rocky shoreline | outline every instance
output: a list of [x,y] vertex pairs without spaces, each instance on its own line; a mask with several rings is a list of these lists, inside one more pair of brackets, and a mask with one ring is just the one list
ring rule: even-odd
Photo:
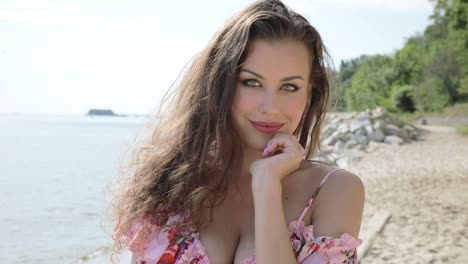
[[402,145],[419,139],[421,130],[411,124],[405,122],[388,113],[382,106],[375,109],[362,112],[336,112],[328,113],[326,121],[322,131],[321,140],[322,149],[315,158],[334,165],[344,168],[348,167],[352,163],[358,161],[372,148],[378,147],[381,144]]

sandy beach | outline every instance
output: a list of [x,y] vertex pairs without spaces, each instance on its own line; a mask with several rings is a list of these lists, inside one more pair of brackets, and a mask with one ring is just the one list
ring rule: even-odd
[[[371,218],[377,213],[388,212],[390,216],[381,230],[376,236],[369,248],[362,257],[360,263],[364,264],[393,263],[467,263],[468,255],[468,138],[457,134],[452,127],[420,127],[426,129],[420,140],[402,146],[380,145],[369,150],[362,160],[349,166],[349,170],[360,176],[366,186],[366,202],[361,234],[365,234],[366,229],[372,229],[369,225]],[[361,239],[369,239],[367,235]]]

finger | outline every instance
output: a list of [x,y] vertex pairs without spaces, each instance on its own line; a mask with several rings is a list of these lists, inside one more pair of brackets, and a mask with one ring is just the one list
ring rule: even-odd
[[294,136],[289,134],[277,133],[273,138],[273,140],[279,140],[280,143],[282,148],[289,149],[293,149],[297,148],[298,144],[298,139]]
[[286,153],[295,153],[302,156],[301,153],[304,151],[297,138],[297,137],[287,134],[283,136],[280,137],[284,140],[282,143],[281,148],[281,152]]
[[264,156],[268,156],[269,154],[273,154],[278,151],[289,149],[290,151],[295,149],[299,147],[298,146],[296,142],[298,140],[293,136],[279,133],[269,140],[265,149],[264,150],[263,154]]
[[267,145],[263,152],[263,155],[266,156],[270,155],[283,148],[284,143],[284,139],[280,140],[281,139],[271,139],[267,144]]

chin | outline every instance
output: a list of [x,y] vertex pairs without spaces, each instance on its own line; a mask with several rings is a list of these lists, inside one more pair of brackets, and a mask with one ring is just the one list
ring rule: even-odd
[[245,138],[241,140],[243,148],[244,149],[251,150],[258,152],[263,152],[263,151],[271,137],[272,136],[266,136],[254,135],[250,134],[248,138]]
[[252,139],[249,143],[249,147],[259,152],[263,152],[263,151],[267,145],[267,144],[269,141],[273,136],[274,135],[263,135]]

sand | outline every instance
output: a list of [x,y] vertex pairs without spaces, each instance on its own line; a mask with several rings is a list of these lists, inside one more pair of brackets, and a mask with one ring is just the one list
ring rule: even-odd
[[402,146],[380,145],[372,149],[358,162],[346,167],[361,178],[366,188],[366,202],[363,221],[361,229],[362,239],[369,239],[370,235],[366,230],[373,230],[371,221],[374,216],[388,212],[390,216],[381,229],[380,233],[376,233],[375,238],[361,257],[360,264],[377,263],[468,263],[468,137],[459,135],[451,127],[420,127],[427,129],[420,140]]

